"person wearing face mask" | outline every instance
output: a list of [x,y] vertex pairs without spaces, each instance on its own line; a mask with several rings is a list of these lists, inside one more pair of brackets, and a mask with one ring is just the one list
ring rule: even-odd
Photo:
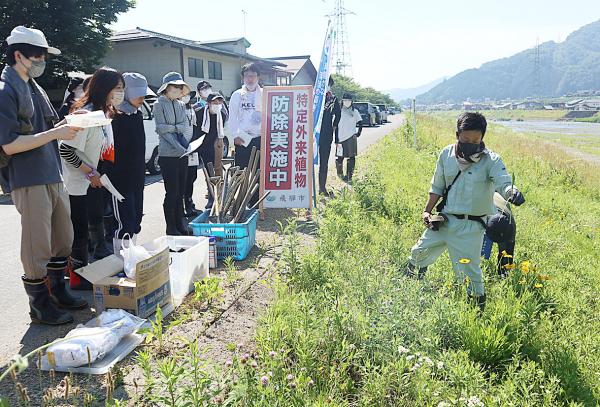
[[[184,216],[187,217],[197,216],[199,212],[195,207],[192,199],[193,191],[193,183],[197,177],[197,173],[199,161],[198,154],[197,152],[192,152],[188,157],[188,163],[184,192],[183,204],[184,208]],[[180,99],[185,105],[187,122],[191,124],[186,130],[185,138],[193,142],[197,126],[196,112],[190,102],[196,95],[196,91],[191,91],[189,95],[184,96]]]
[[340,105],[336,97],[332,92],[331,88],[335,82],[330,76],[326,95],[321,127],[319,137],[319,193],[329,196],[329,194],[326,188],[327,175],[328,171],[328,164],[331,150],[331,146],[334,140],[334,135],[337,131],[341,116],[341,110]]
[[212,92],[212,88],[211,84],[207,81],[200,81],[197,85],[197,90],[198,100],[193,107],[195,111],[197,111],[206,105],[208,96]]
[[146,97],[155,95],[148,86],[146,78],[138,73],[123,73],[125,84],[125,100],[117,108],[118,112],[114,117],[112,122],[115,144],[115,158],[114,163],[109,164],[107,174],[112,183],[125,199],[121,202],[111,195],[112,212],[117,224],[113,239],[113,253],[118,254],[122,246],[122,239],[131,239],[135,240],[135,236],[140,233],[143,213],[143,197],[145,178],[145,157],[146,137],[144,129],[142,113],[139,109],[142,105]]
[[192,132],[188,131],[192,125],[184,103],[179,99],[190,94],[190,88],[183,80],[180,74],[176,72],[169,72],[163,78],[163,83],[157,92],[159,96],[153,108],[156,131],[159,136],[159,144],[158,149],[160,166],[165,188],[165,196],[163,207],[166,225],[166,235],[190,235],[184,216],[183,200],[189,161],[188,157],[181,157],[187,152]]
[[[337,131],[335,135],[336,151],[336,168],[337,174],[343,181],[351,183],[353,176],[355,165],[355,158],[358,152],[357,145],[357,140],[360,136],[362,131],[362,118],[358,110],[354,108],[353,104],[352,95],[345,93],[342,98],[342,107]],[[344,158],[347,158],[347,175],[343,175],[343,164]]]
[[29,300],[31,322],[55,325],[73,322],[73,317],[63,309],[81,309],[87,306],[86,301],[71,295],[64,286],[73,237],[73,231],[69,215],[69,198],[63,184],[57,140],[71,140],[83,129],[61,123],[57,125],[58,117],[45,92],[34,80],[44,73],[47,55],[60,55],[60,50],[49,46],[43,32],[18,25],[6,40],[8,45],[5,56],[6,64],[0,76],[0,184],[5,192],[9,193],[21,218],[21,258],[24,274],[22,281]]
[[[488,217],[496,213],[493,198],[495,191],[508,202],[518,206],[525,202],[523,195],[514,185],[500,156],[486,148],[483,139],[486,131],[487,123],[484,116],[479,113],[467,112],[460,115],[457,122],[457,142],[444,148],[439,156],[431,184],[428,201],[424,210],[422,218],[427,229],[412,249],[405,272],[409,276],[423,278],[427,269],[447,248],[457,277],[462,280],[468,277],[469,283],[467,290],[470,301],[476,303],[482,312],[485,306],[486,298],[482,273],[480,266],[480,255]],[[431,216],[436,206],[441,218]]]
[[[74,238],[71,257],[74,270],[89,263],[89,249],[97,259],[102,251],[104,256],[109,255],[104,236],[103,219],[103,210],[108,199],[104,196],[100,176],[107,170],[100,168],[102,156],[106,160],[114,161],[114,139],[111,125],[86,128],[72,140],[61,142],[59,149],[62,162],[63,174],[71,205],[71,219],[74,231]],[[121,74],[113,68],[103,67],[96,70],[83,97],[72,106],[71,113],[83,113],[101,110],[107,118],[113,118],[117,108],[124,100],[124,80]],[[91,289],[91,285],[75,273],[71,273],[70,286],[74,289]]]
[[242,88],[235,91],[231,96],[227,132],[233,141],[235,148],[235,165],[243,169],[247,167],[253,146],[260,150],[261,121],[262,119],[262,89],[259,85],[260,73],[258,67],[255,63],[248,63],[242,67],[241,73],[243,83]]
[[[197,149],[203,166],[212,163],[216,173],[219,168],[222,172],[222,167],[217,159],[217,155],[218,147],[215,146],[220,143],[222,150],[223,138],[225,137],[224,126],[228,118],[227,111],[224,107],[224,99],[221,94],[214,92],[207,97],[207,105],[196,112],[197,122],[199,125],[195,130],[194,140],[204,136],[201,146]],[[207,195],[208,199],[206,209],[211,208],[213,204],[213,199],[209,192]]]

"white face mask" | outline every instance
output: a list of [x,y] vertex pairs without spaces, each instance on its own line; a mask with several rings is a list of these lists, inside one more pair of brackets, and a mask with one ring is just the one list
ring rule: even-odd
[[117,107],[123,103],[124,99],[124,91],[122,90],[114,90],[112,94],[111,105]]
[[350,100],[343,100],[342,103],[344,107],[349,108],[351,107],[352,103],[352,101]]
[[206,89],[200,90],[199,95],[205,100],[212,91],[211,87]]
[[167,97],[172,100],[181,98],[182,96],[183,91],[174,87],[170,87],[166,92]]
[[210,113],[215,114],[221,112],[222,108],[222,104],[211,104],[209,107],[209,109]]
[[258,86],[258,83],[250,83],[244,82],[244,84],[247,90],[251,92],[255,91]]
[[181,101],[185,104],[189,103],[190,101],[190,96],[188,95],[181,97]]

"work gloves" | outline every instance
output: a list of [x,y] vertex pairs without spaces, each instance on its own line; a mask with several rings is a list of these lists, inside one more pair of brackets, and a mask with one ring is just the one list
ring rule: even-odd
[[507,201],[512,204],[516,206],[520,206],[521,205],[525,202],[525,199],[523,195],[518,189],[513,187],[508,192],[508,196]]

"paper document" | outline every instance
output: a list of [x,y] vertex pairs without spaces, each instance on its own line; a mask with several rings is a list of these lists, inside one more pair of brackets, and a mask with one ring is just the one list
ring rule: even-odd
[[188,156],[194,152],[194,151],[200,147],[204,139],[205,135],[203,135],[198,139],[189,143],[188,147],[186,151],[180,158],[187,156]]
[[337,147],[336,152],[336,156],[338,157],[342,157],[343,155],[343,148],[342,144],[338,144]]
[[105,173],[100,177],[100,181],[105,188],[114,196],[116,197],[119,202],[123,201],[125,199],[113,185]]
[[248,147],[253,138],[254,137],[250,134],[241,130],[239,130],[237,137],[241,138],[243,141],[243,145],[244,147]]
[[79,114],[72,114],[65,117],[67,124],[72,125],[77,127],[86,128],[103,126],[111,124],[112,119],[106,118],[105,113],[101,110],[92,112]]

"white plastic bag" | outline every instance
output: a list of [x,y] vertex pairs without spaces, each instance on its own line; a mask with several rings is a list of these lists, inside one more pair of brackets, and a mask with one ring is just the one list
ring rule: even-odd
[[47,358],[53,365],[63,367],[77,367],[86,365],[102,358],[119,344],[123,337],[137,331],[145,321],[122,310],[108,310],[84,325],[79,325],[67,334],[64,340],[50,346],[47,350]]
[[[120,253],[124,261],[124,271],[128,278],[134,279],[136,274],[136,267],[137,263],[146,260],[152,256],[152,254],[142,246],[135,245],[131,239],[125,239],[125,237],[122,241],[122,249]],[[125,242],[128,242],[128,246],[126,247]]]

